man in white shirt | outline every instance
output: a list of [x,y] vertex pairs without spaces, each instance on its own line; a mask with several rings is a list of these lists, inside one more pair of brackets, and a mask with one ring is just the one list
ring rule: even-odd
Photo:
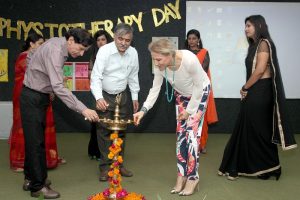
[[[131,104],[126,89],[128,83],[130,90],[134,113],[137,112],[139,106],[138,99],[138,93],[140,89],[139,85],[138,76],[139,65],[137,52],[134,48],[130,46],[133,36],[133,28],[127,24],[121,23],[115,27],[114,36],[114,41],[100,48],[97,54],[91,77],[91,90],[96,100],[96,106],[99,116],[113,119],[114,111],[116,103],[115,100],[117,94],[122,94],[120,105],[120,115],[121,119],[125,119],[132,118],[129,107]],[[99,181],[107,181],[108,177],[107,173],[112,162],[107,156],[109,152],[109,147],[111,144],[110,135],[111,131],[107,129],[105,124],[101,123],[97,123],[97,135],[98,145],[100,152],[100,162],[99,166],[100,170],[100,174]],[[122,176],[130,177],[134,174],[120,165],[120,172]],[[122,151],[119,153],[123,157],[124,155],[125,139],[125,132],[119,132],[119,137],[123,139]]]

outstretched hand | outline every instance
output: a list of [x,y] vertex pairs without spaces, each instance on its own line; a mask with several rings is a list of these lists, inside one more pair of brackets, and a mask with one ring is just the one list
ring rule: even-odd
[[142,111],[140,111],[134,114],[133,115],[134,124],[136,125],[136,126],[140,124],[140,122],[144,115],[144,112]]
[[96,106],[97,110],[101,110],[102,112],[106,111],[109,105],[102,97],[100,100],[99,98],[96,102]]
[[90,121],[91,122],[97,122],[99,121],[99,117],[96,111],[92,110],[87,108],[88,109],[83,110],[82,113],[82,114],[85,118],[85,119]]

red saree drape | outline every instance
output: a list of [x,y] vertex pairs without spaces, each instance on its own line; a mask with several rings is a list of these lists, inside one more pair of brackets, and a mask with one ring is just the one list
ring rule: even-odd
[[[27,52],[22,52],[18,57],[15,64],[15,84],[13,90],[13,123],[12,127],[9,141],[10,145],[10,165],[11,169],[15,170],[24,168],[25,149],[24,142],[24,138],[21,119],[20,112],[20,108],[19,99],[20,95],[23,85],[23,81],[25,73],[26,67],[26,62]],[[50,102],[47,112],[46,118],[45,137],[46,156],[47,162],[47,168],[53,168],[57,167],[58,163],[58,157],[56,141],[56,133],[53,115],[52,106]]]

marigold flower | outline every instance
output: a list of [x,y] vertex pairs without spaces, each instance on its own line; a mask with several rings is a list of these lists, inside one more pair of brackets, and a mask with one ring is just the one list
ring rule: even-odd
[[117,159],[119,163],[123,163],[123,159],[122,156],[118,156],[118,158]]
[[118,176],[117,179],[120,183],[122,180],[121,176]]
[[121,185],[120,184],[117,188],[116,186],[116,191],[119,192],[123,190]]
[[143,196],[143,195],[135,193],[130,193],[123,199],[126,200],[141,200],[145,199]]
[[114,172],[113,171],[109,171],[108,174],[109,177],[113,177],[114,176]]
[[119,133],[115,132],[110,135],[110,139],[113,140],[117,138],[118,138],[118,134]]
[[88,198],[88,200],[107,200],[107,198],[102,194],[104,193],[99,193],[93,196]]
[[111,151],[108,155],[109,160],[110,159],[113,159],[114,155]]
[[112,171],[114,171],[114,174],[119,174],[120,172],[121,171],[117,168],[116,168]]
[[123,141],[121,138],[118,138],[114,143],[115,145],[120,146],[122,145]]
[[120,152],[122,150],[120,149],[122,148],[118,147],[114,149],[116,153],[116,154]]
[[120,147],[109,147],[109,151],[116,155],[118,153],[122,150],[121,149]]

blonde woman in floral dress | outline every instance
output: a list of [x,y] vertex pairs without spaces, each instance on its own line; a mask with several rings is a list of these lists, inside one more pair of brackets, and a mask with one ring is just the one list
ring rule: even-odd
[[[134,114],[134,121],[137,126],[148,110],[152,108],[158,97],[162,84],[164,84],[164,77],[166,82],[167,100],[171,103],[174,96],[177,110],[177,126],[176,130],[177,140],[176,146],[177,164],[177,180],[175,185],[171,192],[173,194],[178,194],[182,196],[192,195],[199,182],[198,168],[199,166],[199,147],[202,128],[202,123],[206,109],[207,101],[210,89],[210,82],[208,77],[195,54],[194,54],[188,50],[176,50],[171,41],[167,39],[159,39],[149,44],[149,48],[154,64],[155,64],[153,85],[144,104],[140,111]],[[171,84],[173,88],[169,88],[167,82]]]

